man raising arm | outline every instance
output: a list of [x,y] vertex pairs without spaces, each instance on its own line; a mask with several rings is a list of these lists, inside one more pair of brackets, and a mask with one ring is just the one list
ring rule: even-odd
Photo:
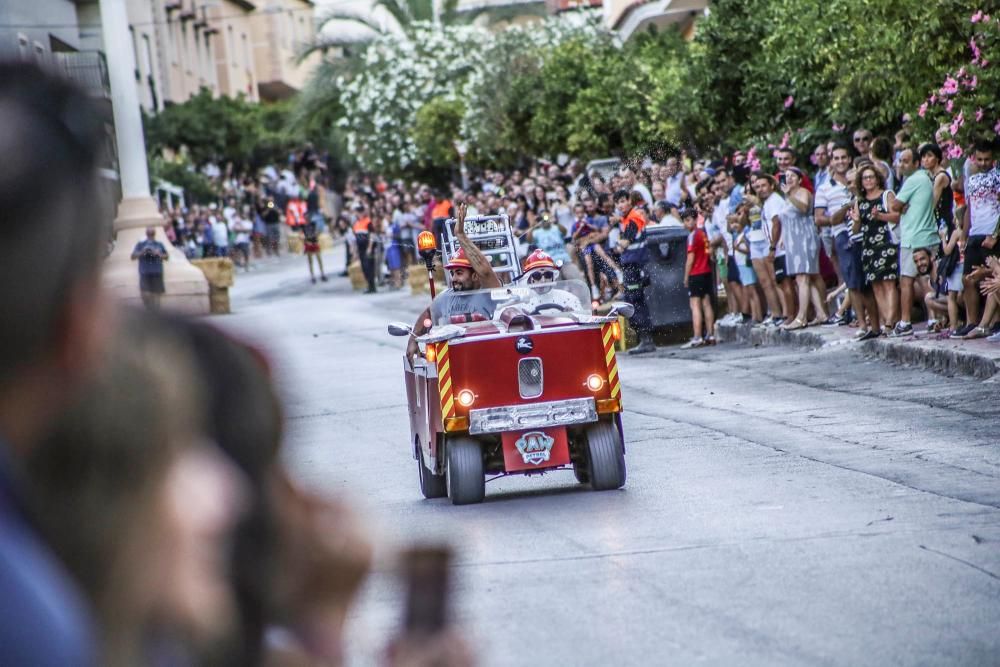
[[437,312],[453,315],[477,306],[485,307],[485,303],[473,303],[473,299],[456,298],[453,293],[500,287],[501,283],[488,258],[469,238],[465,230],[466,205],[462,203],[457,207],[455,233],[461,247],[445,267],[451,277],[451,290],[442,294],[433,304],[419,315],[413,328],[413,335],[409,338],[406,354],[411,359],[419,353],[416,337],[424,334],[432,327],[434,322],[432,309]]

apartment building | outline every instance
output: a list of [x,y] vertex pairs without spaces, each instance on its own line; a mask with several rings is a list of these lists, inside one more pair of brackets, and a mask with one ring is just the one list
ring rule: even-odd
[[[140,105],[148,113],[156,113],[166,106],[184,102],[205,87],[214,95],[236,96],[242,94],[252,101],[283,99],[295,93],[306,83],[310,70],[320,61],[317,54],[299,63],[298,56],[315,34],[314,5],[308,0],[125,0],[136,67],[134,73]],[[34,0],[24,2],[0,0],[0,58],[19,58],[59,67],[95,90],[106,86],[106,66],[104,62],[100,14],[98,0]]]
[[603,0],[604,21],[607,27],[618,32],[622,39],[625,40],[650,26],[662,27],[677,26],[688,39],[692,36],[696,19],[704,13],[709,4],[709,0]]
[[252,18],[254,54],[260,98],[264,100],[275,100],[289,97],[304,86],[312,69],[318,64],[321,57],[317,52],[300,63],[299,58],[305,46],[311,43],[315,37],[314,6],[312,0],[259,0]]

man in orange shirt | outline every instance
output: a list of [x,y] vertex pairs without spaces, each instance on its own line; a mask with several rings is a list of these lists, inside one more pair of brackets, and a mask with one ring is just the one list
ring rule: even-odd
[[633,306],[634,312],[629,322],[639,337],[641,343],[628,354],[643,354],[652,352],[656,349],[652,337],[652,324],[644,291],[645,283],[644,266],[649,262],[649,254],[645,244],[645,227],[647,223],[645,215],[640,207],[644,202],[642,194],[636,191],[618,190],[614,196],[615,207],[620,215],[620,224],[621,234],[616,246],[621,258],[620,262],[624,276],[625,300]]
[[365,204],[359,202],[355,207],[358,216],[353,226],[353,231],[355,235],[357,250],[363,273],[368,284],[367,293],[376,293],[376,281],[374,255],[375,235],[373,234],[371,218],[367,215]]
[[452,217],[453,206],[452,202],[441,193],[435,193],[435,200],[431,215],[433,232],[437,241],[438,247],[443,247],[443,239],[445,231],[445,224],[446,220]]

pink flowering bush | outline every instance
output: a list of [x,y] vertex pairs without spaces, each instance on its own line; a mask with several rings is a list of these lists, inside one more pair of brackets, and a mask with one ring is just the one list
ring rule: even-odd
[[992,138],[1000,133],[1000,69],[994,64],[1000,56],[1000,18],[978,10],[969,18],[968,63],[945,76],[941,84],[931,90],[926,100],[916,110],[916,126],[923,136],[935,135],[948,157],[954,160],[962,158],[977,138]]

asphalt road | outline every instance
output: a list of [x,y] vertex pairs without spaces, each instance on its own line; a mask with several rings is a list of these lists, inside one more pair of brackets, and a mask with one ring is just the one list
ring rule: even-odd
[[425,303],[404,293],[367,296],[351,293],[344,278],[312,287],[300,257],[237,278],[233,315],[215,320],[271,348],[288,406],[287,461],[301,481],[328,494],[347,495],[363,515],[379,548],[379,565],[350,620],[352,664],[372,664],[400,620],[402,592],[388,562],[397,545],[446,539],[458,550],[453,612],[485,665],[998,665],[1000,656],[1000,383],[938,376],[865,359],[850,348],[814,352],[725,346],[687,352],[665,347],[652,358],[619,357],[624,392],[628,482],[624,490],[598,493],[576,484],[571,472],[491,481],[483,505],[461,507],[421,498],[410,452],[401,371],[402,342],[384,332],[389,319],[410,320]]

